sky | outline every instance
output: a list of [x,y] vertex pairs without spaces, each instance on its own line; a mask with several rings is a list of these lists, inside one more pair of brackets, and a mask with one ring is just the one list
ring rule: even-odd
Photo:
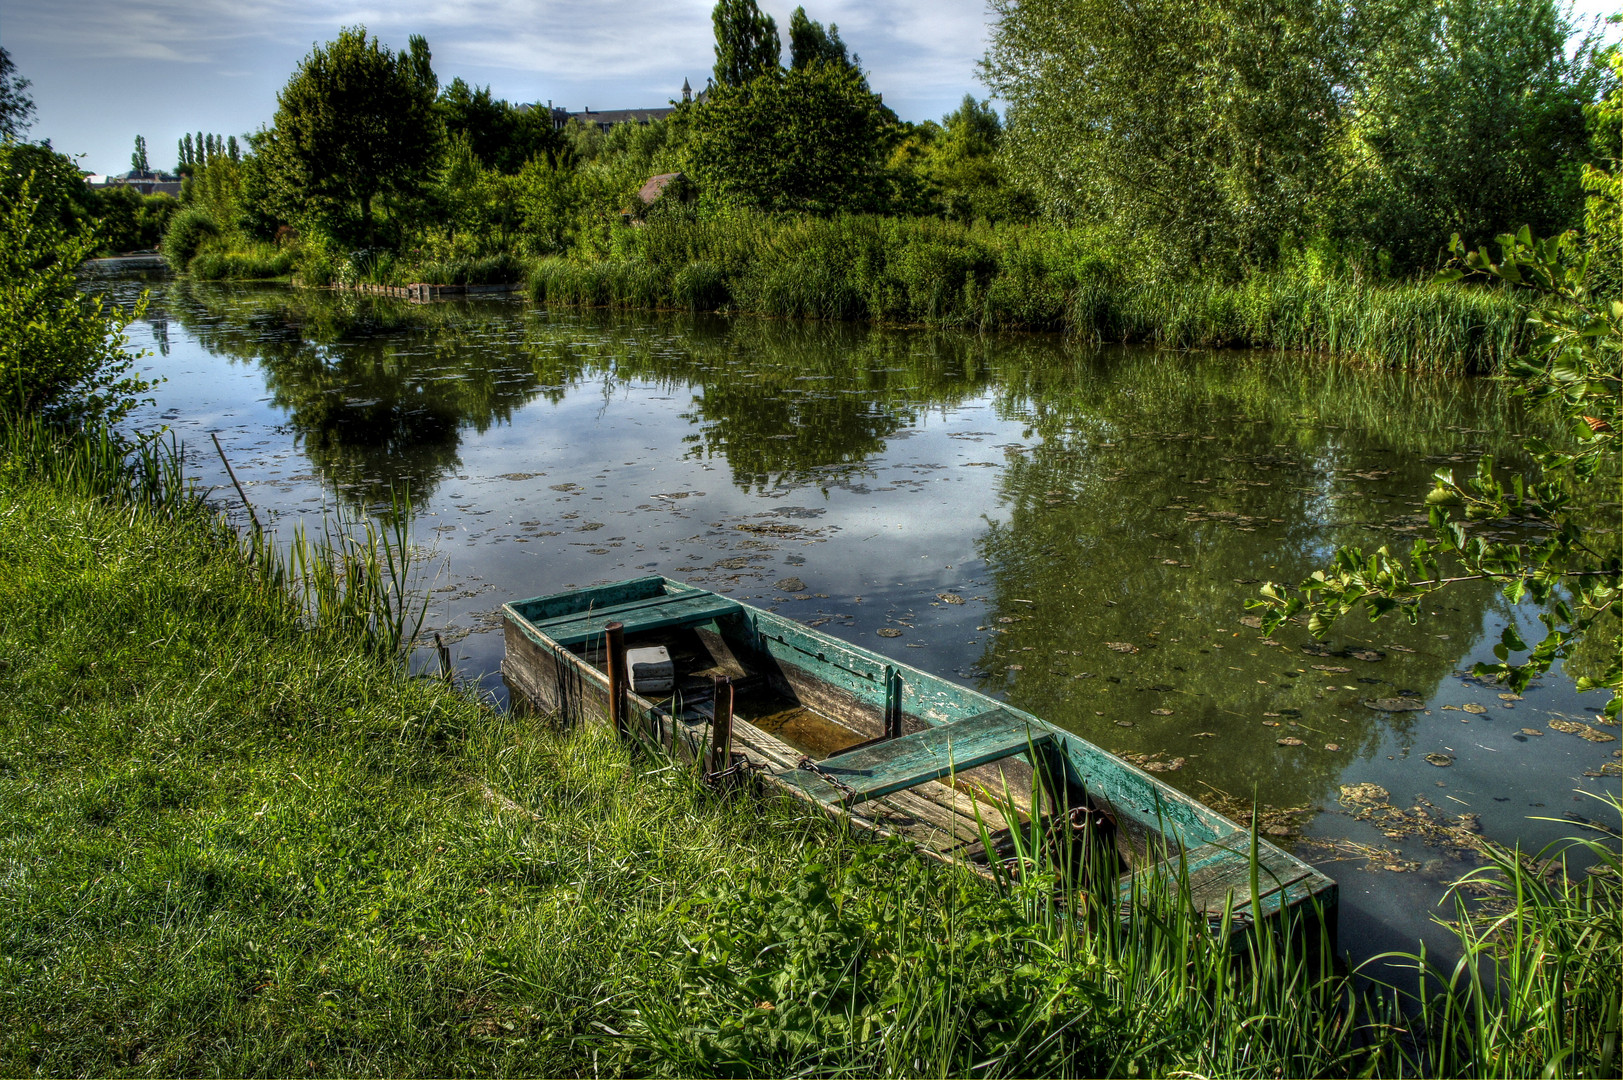
[[[660,106],[679,96],[684,77],[700,90],[713,67],[712,0],[436,0],[355,0],[337,4],[314,0],[5,0],[0,9],[0,38],[21,76],[31,80],[37,116],[29,135],[79,159],[92,172],[126,171],[136,133],[146,137],[152,168],[173,168],[177,141],[186,131],[241,135],[270,122],[277,93],[314,44],[334,38],[341,27],[362,24],[390,48],[403,49],[414,32],[427,37],[442,86],[458,76],[512,102],[552,102],[571,111]],[[955,108],[967,91],[986,96],[975,75],[987,34],[984,0],[809,0],[808,15],[839,27],[842,39],[860,56],[874,88],[904,120],[938,119]],[[787,25],[796,3],[766,0],[760,6],[776,19],[787,51]]]
[[[38,116],[29,137],[49,140],[91,172],[126,171],[135,135],[145,135],[153,168],[173,168],[176,142],[186,131],[242,135],[270,122],[277,92],[314,44],[331,40],[343,26],[361,24],[392,48],[404,48],[413,32],[427,36],[442,85],[459,76],[513,102],[552,102],[571,111],[658,106],[678,96],[684,77],[701,89],[713,63],[710,0],[408,0],[327,2],[323,0],[2,0],[0,38],[22,76],[30,79]],[[872,85],[904,120],[938,119],[957,106],[966,92],[986,96],[975,75],[988,38],[985,0],[810,0],[807,11],[815,20],[837,23],[847,45],[860,55]],[[1576,14],[1583,19],[1623,8],[1623,0],[1576,0]],[[793,0],[763,0],[785,39]]]

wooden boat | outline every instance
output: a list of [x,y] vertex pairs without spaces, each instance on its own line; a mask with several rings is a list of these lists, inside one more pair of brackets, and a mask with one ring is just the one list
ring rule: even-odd
[[[728,597],[655,575],[504,604],[505,644],[504,675],[517,696],[567,722],[617,723],[628,734],[656,740],[678,755],[707,758],[712,769],[751,767],[780,788],[876,833],[906,836],[929,855],[988,871],[1017,850],[1015,829],[1028,828],[1033,813],[1066,836],[1083,829],[1110,839],[1123,898],[1152,874],[1173,882],[1186,869],[1191,903],[1209,917],[1260,912],[1265,919],[1302,904],[1322,914],[1333,938],[1337,893],[1335,882],[1292,855],[1258,837],[1258,895],[1251,895],[1251,832],[1081,737],[985,695]],[[676,673],[670,694],[641,696],[625,685],[623,649],[657,644],[666,647]]]

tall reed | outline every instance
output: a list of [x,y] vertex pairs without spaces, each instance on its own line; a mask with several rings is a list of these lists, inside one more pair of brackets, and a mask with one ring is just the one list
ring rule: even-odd
[[[1488,842],[1488,864],[1458,881],[1451,891],[1454,919],[1446,924],[1461,946],[1461,957],[1450,967],[1439,967],[1425,949],[1383,957],[1413,964],[1419,975],[1417,1027],[1421,1037],[1406,1048],[1406,1069],[1421,1075],[1476,1077],[1615,1077],[1619,1072],[1620,1011],[1623,999],[1623,871],[1618,852],[1619,831],[1607,829],[1604,838],[1574,837],[1549,846],[1534,855]],[[1569,867],[1569,855],[1582,854],[1592,869],[1580,874]],[[1623,804],[1610,795],[1599,796],[1615,817],[1623,818]]]
[[1255,346],[1351,356],[1407,369],[1492,372],[1529,339],[1520,301],[1502,289],[1439,289],[1420,282],[1379,282],[1347,272],[1323,273],[1295,266],[1255,274],[1239,282],[1158,277],[1122,253],[1098,247],[1085,233],[1059,227],[955,222],[857,215],[816,218],[734,211],[653,215],[643,227],[622,230],[607,256],[551,257],[531,266],[529,288],[537,301],[569,305],[728,311],[769,316],[925,324],[976,330],[1007,329],[1056,330],[1104,341],[1154,342],[1175,347]]
[[[421,559],[409,541],[410,496],[399,495],[384,523],[347,516],[343,508],[323,515],[319,537],[298,525],[285,548],[274,534],[256,528],[231,532],[222,518],[214,522],[222,541],[233,545],[266,586],[279,591],[299,607],[309,628],[350,636],[381,656],[403,656],[411,649],[426,616],[428,597],[418,581]],[[171,436],[132,439],[105,425],[65,430],[34,416],[0,416],[0,470],[14,470],[48,482],[63,492],[171,519],[209,516],[208,491],[199,489],[185,474],[183,446]]]

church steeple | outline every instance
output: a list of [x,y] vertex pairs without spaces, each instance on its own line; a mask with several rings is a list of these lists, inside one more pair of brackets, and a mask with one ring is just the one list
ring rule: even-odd
[[692,99],[692,91],[688,81],[685,77],[682,89],[682,99],[684,103],[691,103]]

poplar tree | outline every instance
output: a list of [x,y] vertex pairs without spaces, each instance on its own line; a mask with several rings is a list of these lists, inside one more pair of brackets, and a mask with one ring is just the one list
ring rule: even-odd
[[847,48],[840,38],[837,25],[831,23],[826,31],[820,23],[809,18],[803,6],[796,8],[791,17],[789,35],[790,40],[791,70],[801,70],[816,62],[831,63],[853,68],[859,66],[859,60],[849,56]]
[[781,64],[781,45],[775,21],[771,16],[762,13],[754,0],[717,0],[712,16],[715,35],[715,58],[714,75],[716,83],[724,87],[740,87],[763,75],[779,71]]
[[145,173],[149,171],[148,156],[145,138],[139,134],[135,136],[134,147],[131,157],[132,168],[139,173]]

